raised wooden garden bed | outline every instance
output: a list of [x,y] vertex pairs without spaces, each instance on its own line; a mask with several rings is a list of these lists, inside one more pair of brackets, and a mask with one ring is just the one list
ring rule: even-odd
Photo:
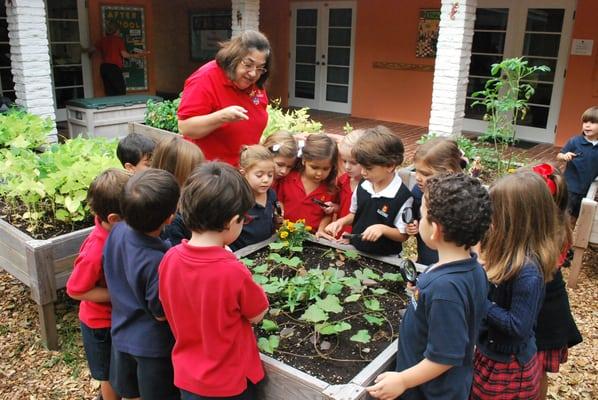
[[128,122],[128,133],[134,133],[141,134],[149,137],[157,143],[161,140],[167,135],[177,135],[177,133],[162,129],[151,127],[151,126],[136,122]]
[[576,288],[579,274],[581,270],[583,254],[586,248],[590,245],[598,245],[598,204],[597,200],[598,192],[598,178],[591,185],[586,196],[582,200],[579,217],[576,222],[572,244],[574,255],[571,265],[571,272],[568,281],[568,286],[572,288]]
[[49,349],[54,350],[58,349],[58,338],[56,324],[54,303],[57,299],[57,290],[65,287],[68,278],[72,270],[74,261],[84,240],[89,234],[93,227],[83,229],[45,240],[37,240],[26,234],[0,218],[0,267],[29,287],[31,291],[31,297],[37,304],[42,341]]
[[[259,399],[276,400],[288,398],[307,400],[326,399],[344,400],[363,399],[367,398],[367,393],[364,388],[372,383],[378,374],[387,370],[394,363],[398,346],[398,339],[388,344],[372,361],[367,364],[355,375],[342,384],[331,383],[300,370],[284,362],[262,353],[261,357],[266,371],[266,379],[259,387]],[[235,253],[239,258],[246,257],[258,252],[266,247],[276,239],[274,237],[263,242],[241,249]],[[307,241],[335,249],[356,251],[353,246],[337,244],[326,240],[311,238]],[[384,257],[365,254],[358,252],[360,256],[370,259],[379,261],[396,266],[398,271],[399,257]],[[419,271],[423,270],[426,266],[416,265]],[[399,324],[398,320],[392,322]]]

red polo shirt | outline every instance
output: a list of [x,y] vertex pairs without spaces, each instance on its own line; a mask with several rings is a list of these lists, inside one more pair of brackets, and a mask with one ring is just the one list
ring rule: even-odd
[[[67,292],[70,296],[83,294],[96,287],[106,287],[102,264],[102,254],[104,245],[109,233],[107,230],[102,227],[100,219],[96,216],[94,229],[81,245],[79,254],[75,261],[73,271],[67,282],[66,287]],[[107,328],[111,326],[111,303],[98,303],[84,300],[80,302],[79,315],[79,320],[92,329]]]
[[159,295],[168,321],[175,338],[175,343],[172,354],[176,386],[197,395],[215,397],[225,397],[237,395],[246,389],[248,379],[255,384],[265,377],[250,319],[258,315],[268,307],[268,300],[262,288],[254,282],[248,269],[230,252],[220,247],[194,247],[184,241],[166,253],[159,267]]
[[186,80],[177,115],[181,121],[194,116],[207,115],[232,105],[241,106],[247,110],[248,120],[224,124],[206,136],[200,139],[186,138],[199,146],[205,154],[207,160],[222,160],[234,166],[238,165],[240,148],[244,145],[257,144],[267,123],[268,117],[266,109],[268,101],[266,91],[255,86],[245,90],[238,89],[222,69],[217,65],[216,61],[211,61],[198,69]]
[[125,50],[125,45],[124,41],[121,37],[114,35],[109,35],[104,37],[97,42],[95,47],[101,51],[102,55],[102,62],[105,63],[117,65],[119,68],[123,68],[123,58],[121,52]]
[[[351,200],[353,192],[350,184],[351,180],[350,176],[346,172],[337,179],[337,186],[339,190],[339,207],[338,218],[341,218],[349,214],[350,210]],[[342,229],[341,233],[351,233],[352,229],[352,225],[347,225]]]
[[301,178],[301,173],[297,171],[293,171],[279,181],[277,195],[284,208],[284,218],[293,221],[300,219],[305,219],[307,225],[311,226],[315,232],[318,228],[321,221],[325,214],[322,207],[312,201],[312,197],[325,202],[329,201],[336,202],[336,196],[328,190],[327,185],[323,183],[310,193],[306,194]]

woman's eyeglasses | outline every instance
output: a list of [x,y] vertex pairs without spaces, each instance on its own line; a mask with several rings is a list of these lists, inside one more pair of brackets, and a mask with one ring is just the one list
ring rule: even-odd
[[251,71],[254,71],[259,74],[263,74],[267,72],[267,69],[263,67],[258,67],[252,62],[248,60],[241,60],[241,63],[244,68]]

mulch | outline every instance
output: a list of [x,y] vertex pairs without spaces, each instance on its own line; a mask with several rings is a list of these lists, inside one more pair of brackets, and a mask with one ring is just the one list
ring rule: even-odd
[[[38,331],[39,327],[36,306],[30,297],[28,288],[5,272],[0,270],[0,400],[69,400],[94,399],[99,387],[98,383],[91,379],[86,365],[78,329],[77,306],[60,291],[57,305],[59,331],[62,347],[62,351],[48,351],[41,344]],[[558,374],[550,374],[549,399],[598,399],[598,312],[596,308],[598,301],[598,250],[587,250],[584,257],[584,265],[577,290],[568,289],[573,313],[584,338],[583,343],[570,349],[569,359]],[[568,270],[564,270],[564,279],[568,278]]]

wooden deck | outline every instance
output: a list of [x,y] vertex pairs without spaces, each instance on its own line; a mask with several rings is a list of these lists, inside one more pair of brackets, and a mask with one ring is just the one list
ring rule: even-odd
[[[391,122],[361,118],[354,117],[347,114],[342,114],[316,110],[309,110],[309,114],[313,120],[321,122],[325,131],[329,133],[339,134],[344,135],[343,127],[348,123],[355,129],[364,129],[374,127],[378,125],[384,125],[400,136],[405,146],[405,160],[410,162],[417,147],[417,142],[421,136],[427,134],[428,130],[427,127]],[[561,148],[548,144],[538,144],[522,143],[521,147],[515,146],[512,150],[532,160],[547,162],[554,162],[557,154]]]

